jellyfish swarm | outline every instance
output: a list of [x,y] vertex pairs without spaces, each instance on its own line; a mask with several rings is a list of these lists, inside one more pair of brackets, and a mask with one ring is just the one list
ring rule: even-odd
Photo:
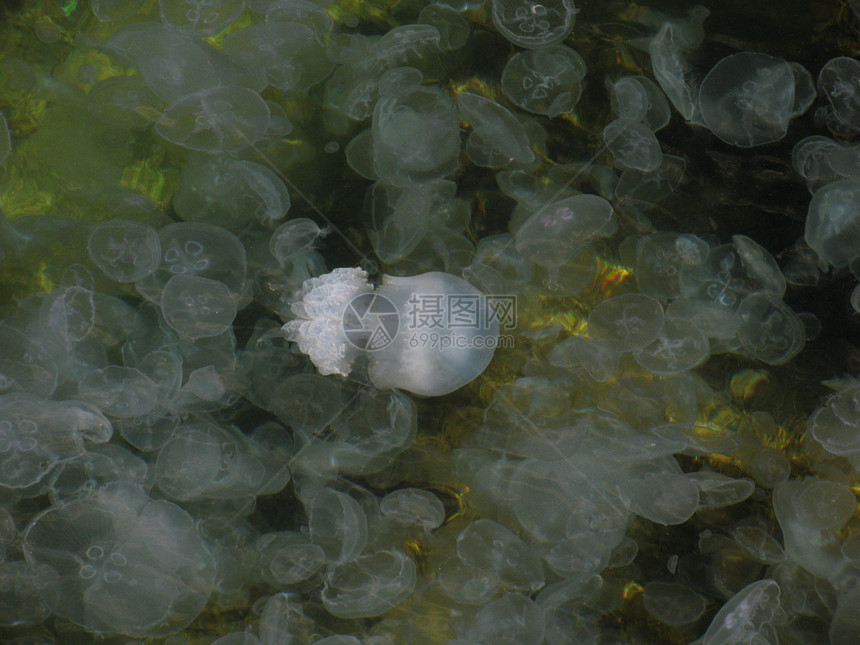
[[442,272],[431,272],[409,277],[384,276],[381,286],[374,290],[365,271],[357,268],[342,268],[325,275],[307,280],[290,306],[296,317],[281,328],[289,340],[296,342],[323,375],[336,374],[348,376],[356,359],[364,355],[371,384],[381,389],[399,388],[424,396],[440,396],[460,388],[481,374],[491,360],[498,341],[499,323],[484,294],[457,276]]

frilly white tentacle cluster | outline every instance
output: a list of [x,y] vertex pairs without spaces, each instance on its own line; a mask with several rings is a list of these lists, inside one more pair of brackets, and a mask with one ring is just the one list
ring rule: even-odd
[[338,268],[330,273],[306,280],[291,306],[296,319],[285,324],[282,329],[289,340],[297,343],[301,351],[310,357],[321,375],[339,374],[346,377],[350,372],[352,363],[360,351],[349,343],[344,333],[342,323],[343,312],[350,301],[359,294],[372,291],[372,287],[367,282],[368,275],[364,270],[357,268]]

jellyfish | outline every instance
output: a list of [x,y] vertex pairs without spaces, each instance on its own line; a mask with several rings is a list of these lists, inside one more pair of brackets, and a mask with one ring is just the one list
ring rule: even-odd
[[726,142],[743,148],[752,147],[780,140],[785,136],[790,119],[795,115],[795,75],[790,65],[784,60],[760,53],[750,52],[741,52],[727,57],[718,62],[705,77],[699,90],[699,99],[704,123],[717,137]]
[[520,254],[545,268],[547,273],[544,285],[551,291],[560,290],[561,267],[576,257],[591,239],[611,232],[613,213],[612,205],[604,198],[594,195],[581,194],[552,202],[535,212],[517,231],[515,238],[515,247]]
[[244,150],[253,145],[266,134],[270,121],[270,108],[264,99],[256,92],[248,88],[236,86],[221,86],[200,90],[183,96],[170,103],[155,125],[155,131],[166,140],[188,149],[213,153],[234,153]]
[[492,359],[499,335],[499,308],[510,304],[486,296],[473,286],[452,274],[433,272],[407,277],[384,276],[380,286],[375,289],[368,282],[367,272],[358,268],[339,268],[328,274],[307,280],[290,307],[296,317],[281,328],[288,339],[298,344],[300,350],[309,356],[321,374],[349,376],[356,358],[365,357],[370,382],[379,389],[401,389],[425,396],[441,396],[464,386],[482,373]]

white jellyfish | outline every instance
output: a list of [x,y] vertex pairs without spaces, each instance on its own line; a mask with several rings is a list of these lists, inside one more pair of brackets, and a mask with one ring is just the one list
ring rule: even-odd
[[365,356],[370,382],[379,389],[400,388],[423,396],[437,396],[449,393],[467,384],[482,373],[491,360],[498,342],[500,313],[497,306],[506,307],[508,302],[497,302],[460,278],[443,272],[431,272],[409,277],[384,276],[381,285],[375,289],[368,283],[367,272],[357,268],[342,268],[325,275],[307,280],[291,306],[296,318],[284,325],[283,330],[287,337],[298,344],[301,351],[309,356],[321,374],[349,375],[357,358]]

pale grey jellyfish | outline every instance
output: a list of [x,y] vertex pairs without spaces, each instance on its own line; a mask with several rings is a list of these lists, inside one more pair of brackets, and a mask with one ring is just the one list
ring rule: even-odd
[[158,96],[150,90],[140,76],[119,75],[107,78],[93,85],[87,95],[87,107],[90,113],[98,119],[114,125],[130,128],[143,128],[155,121],[160,115],[162,104]]
[[517,231],[515,237],[515,247],[520,254],[546,269],[544,284],[550,291],[560,291],[562,279],[561,267],[575,258],[593,238],[612,232],[613,220],[613,207],[606,199],[595,195],[580,194],[546,204],[535,212]]
[[805,228],[805,239],[809,246],[825,260],[836,266],[844,266],[858,257],[860,250],[858,243],[860,236],[860,181],[845,179],[827,184],[816,191],[810,203]]
[[161,248],[158,232],[150,226],[126,220],[117,219],[97,225],[88,239],[88,249],[91,260],[111,279],[120,282],[133,282],[143,279],[154,272],[160,261]]
[[527,111],[552,117],[571,111],[578,101],[582,92],[582,82],[586,74],[586,65],[580,54],[572,49],[563,45],[553,45],[515,54],[508,62],[503,70],[500,83],[505,96],[517,106]]
[[312,28],[298,22],[267,22],[248,26],[233,32],[224,41],[224,51],[247,69],[258,69],[264,71],[271,85],[281,90],[305,91],[328,75],[333,66],[325,54],[325,49]]
[[22,546],[27,562],[41,574],[49,575],[57,582],[60,599],[53,612],[93,632],[119,633],[141,638],[166,636],[186,627],[204,607],[215,580],[215,560],[200,537],[192,517],[179,507],[166,501],[149,499],[141,490],[136,490],[110,496],[91,497],[50,508],[34,517],[24,533]]
[[704,124],[721,140],[739,147],[752,147],[780,140],[785,136],[790,118],[795,114],[795,75],[787,61],[764,54],[752,52],[742,52],[727,57],[718,62],[705,77],[699,90],[699,102]]
[[264,99],[256,92],[248,88],[236,86],[222,86],[209,89],[204,89],[181,97],[169,105],[155,124],[155,131],[166,140],[189,149],[213,153],[235,153],[248,148],[258,142],[267,132],[270,121],[270,108]]
[[529,164],[535,159],[526,130],[511,112],[496,102],[471,92],[461,92],[458,97],[458,106],[463,117],[472,126],[472,131],[467,141],[466,152],[475,165],[494,168],[500,168],[512,164]]
[[404,600],[413,592],[417,579],[417,573],[414,561],[399,551],[393,550],[385,550],[363,555],[352,561],[338,564],[329,572],[321,593],[322,602],[326,610],[333,615],[342,618],[374,617],[383,614]]
[[166,284],[161,295],[161,307],[166,323],[178,333],[181,338],[193,339],[217,336],[231,327],[237,312],[236,303],[225,283],[194,275],[175,275]]
[[533,0],[492,0],[492,14],[493,22],[501,35],[514,44],[526,48],[537,48],[558,43],[565,39],[572,31],[577,11],[572,0],[544,0],[540,2]]
[[291,204],[289,192],[282,179],[266,166],[250,161],[210,155],[193,155],[183,171],[173,201],[173,206],[180,218],[186,221],[199,221],[240,231],[253,222],[258,222],[267,227],[274,227],[289,209]]
[[663,162],[663,154],[656,136],[649,128],[639,121],[616,119],[610,123],[604,128],[603,137],[605,144],[614,158],[616,166],[623,169],[636,170],[645,173],[656,171]]
[[342,268],[325,275],[307,280],[291,306],[296,318],[283,326],[286,337],[298,344],[301,351],[309,356],[321,374],[350,375],[355,359],[364,355],[371,384],[381,389],[400,388],[423,396],[437,396],[449,393],[465,385],[481,374],[492,359],[499,335],[499,313],[495,303],[470,284],[452,274],[432,272],[409,277],[384,276],[381,285],[375,289],[367,283],[367,272],[356,268]]
[[827,62],[819,73],[818,82],[818,88],[825,95],[831,106],[835,117],[839,123],[854,132],[860,130],[860,62],[853,58],[845,57],[837,57]]
[[769,641],[768,635],[772,634],[772,623],[780,612],[780,587],[774,580],[765,579],[753,582],[745,587],[726,602],[713,619],[702,640],[703,645],[716,645],[724,643],[733,643],[764,641]]
[[373,137],[373,161],[375,172],[384,182],[397,186],[405,186],[411,183],[441,178],[455,171],[459,165],[459,126],[456,109],[448,95],[438,88],[430,86],[422,86],[405,96],[382,96],[376,103],[373,113],[372,129]]
[[241,13],[245,6],[245,0],[159,0],[159,6],[162,20],[167,24],[179,30],[202,36],[211,36],[221,31]]

